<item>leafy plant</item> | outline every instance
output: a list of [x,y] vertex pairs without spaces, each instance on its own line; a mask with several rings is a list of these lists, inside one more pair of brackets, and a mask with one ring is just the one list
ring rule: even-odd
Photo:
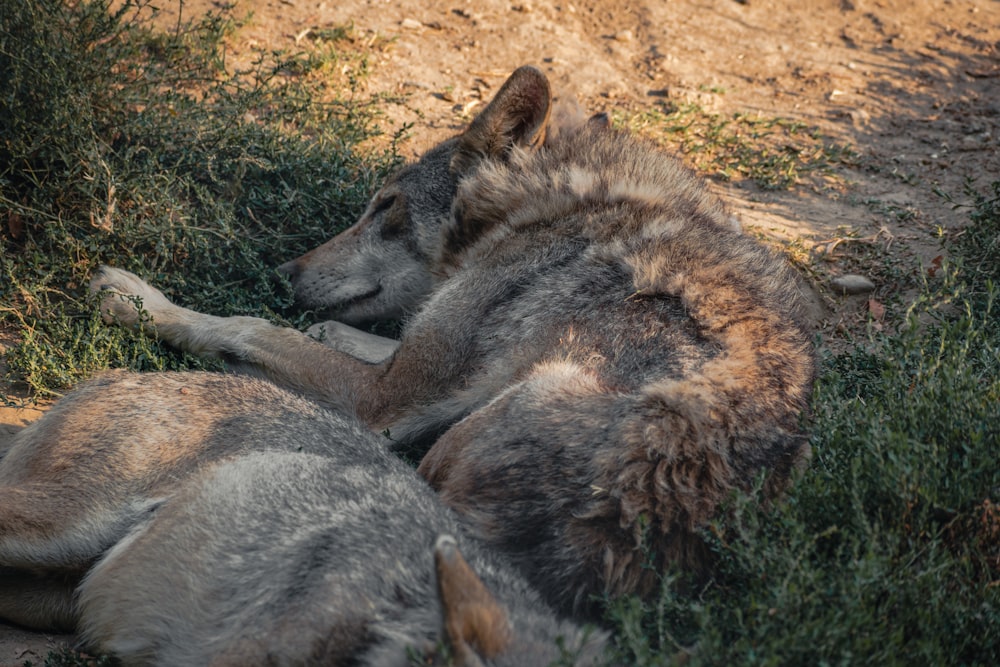
[[298,53],[261,52],[246,70],[230,71],[224,67],[224,40],[239,23],[227,12],[212,14],[170,32],[155,31],[148,20],[155,10],[146,2],[31,0],[5,4],[0,12],[0,82],[5,93],[0,104],[0,221],[3,255],[0,316],[21,337],[7,356],[7,379],[26,383],[38,396],[56,393],[101,367],[122,366],[140,369],[187,367],[199,364],[124,330],[103,330],[85,290],[89,276],[100,263],[114,264],[141,274],[191,307],[224,315],[238,313],[278,318],[291,301],[289,286],[274,278],[273,266],[314,246],[352,222],[395,159],[394,144],[375,150],[368,141],[378,133],[378,98],[362,98],[357,89],[368,68],[365,53],[353,50],[340,32],[325,33]]
[[700,105],[690,103],[678,104],[669,103],[618,120],[633,130],[649,136],[680,152],[690,164],[698,170],[726,181],[748,179],[764,189],[786,189],[809,180],[829,178],[835,165],[855,163],[858,155],[848,146],[831,142],[815,129],[797,121],[737,113],[728,116],[705,111]]

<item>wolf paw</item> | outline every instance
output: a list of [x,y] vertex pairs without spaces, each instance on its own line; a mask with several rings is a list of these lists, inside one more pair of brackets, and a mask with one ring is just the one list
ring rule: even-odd
[[314,324],[306,331],[306,335],[331,348],[371,364],[378,364],[385,361],[394,354],[399,345],[399,341],[367,333],[343,323],[334,320]]
[[176,307],[160,291],[148,284],[137,276],[125,270],[101,266],[92,278],[89,287],[91,292],[103,295],[100,307],[103,319],[108,323],[117,323],[127,325],[135,325],[150,318],[154,320]]

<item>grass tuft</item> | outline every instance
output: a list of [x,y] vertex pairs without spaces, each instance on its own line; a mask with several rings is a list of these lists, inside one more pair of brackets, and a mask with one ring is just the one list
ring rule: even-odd
[[650,137],[680,153],[690,165],[699,171],[724,181],[750,180],[764,190],[787,189],[803,183],[818,184],[833,177],[835,165],[849,165],[857,162],[857,154],[851,147],[832,142],[816,129],[797,121],[739,113],[728,115],[707,112],[701,106],[691,103],[667,103],[658,108],[647,110],[616,120],[631,130]]
[[127,331],[101,329],[94,304],[84,296],[88,278],[102,262],[135,271],[192,308],[220,314],[253,314],[277,319],[292,301],[289,287],[274,278],[273,266],[318,244],[353,221],[396,158],[393,151],[364,148],[377,133],[379,99],[363,99],[357,89],[368,69],[364,53],[351,51],[342,34],[330,31],[307,42],[298,53],[261,52],[242,72],[225,69],[225,39],[240,23],[228,12],[211,14],[166,33],[152,29],[148,18],[156,11],[144,0],[114,9],[111,0],[6,2],[0,16],[0,75],[5,93],[0,104],[0,232],[4,242],[0,318],[22,338],[7,355],[7,380],[26,383],[36,395],[55,394],[98,369],[119,365],[140,370],[197,366],[198,362],[152,344]]

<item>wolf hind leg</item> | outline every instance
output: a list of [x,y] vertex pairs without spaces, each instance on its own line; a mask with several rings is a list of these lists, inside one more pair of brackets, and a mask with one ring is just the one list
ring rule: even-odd
[[79,577],[67,574],[39,574],[17,569],[0,567],[0,618],[32,629],[46,631],[71,632],[75,630],[78,619],[74,599],[76,586],[79,582]]
[[95,498],[77,489],[65,489],[62,485],[49,483],[28,483],[20,485],[0,487],[0,567],[25,568],[37,571],[82,571],[114,544],[138,521],[157,505],[157,501],[142,499]]
[[66,489],[63,485],[48,483],[29,483],[0,487],[0,618],[39,630],[72,630],[77,622],[73,592],[86,569],[109,548],[121,539],[127,531],[159,504],[156,500],[103,498],[95,499],[77,489]]

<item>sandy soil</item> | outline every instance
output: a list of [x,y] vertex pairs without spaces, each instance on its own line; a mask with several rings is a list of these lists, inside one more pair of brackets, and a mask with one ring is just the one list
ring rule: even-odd
[[[515,0],[241,0],[235,8],[236,17],[252,11],[252,18],[230,39],[230,64],[248,60],[257,48],[293,48],[322,29],[350,25],[353,38],[359,42],[379,36],[391,38],[373,59],[368,91],[405,95],[406,103],[386,107],[390,124],[414,123],[403,153],[410,157],[459,129],[516,66],[531,62],[546,71],[558,93],[575,95],[588,110],[634,112],[669,102],[694,102],[720,115],[738,112],[803,121],[835,140],[851,144],[860,156],[853,167],[839,167],[836,187],[798,187],[766,192],[748,181],[712,182],[752,232],[778,239],[795,239],[806,250],[805,263],[817,263],[815,325],[826,341],[836,341],[839,332],[866,319],[873,299],[892,306],[894,286],[879,280],[878,266],[860,267],[847,250],[858,242],[873,247],[876,261],[929,266],[940,253],[939,233],[957,234],[968,213],[934,193],[939,190],[965,202],[963,184],[975,178],[980,188],[1000,176],[1000,3],[995,0],[640,0],[578,0],[556,3]],[[0,665],[39,664],[55,639],[0,625]],[[828,288],[826,280],[844,272],[866,273],[877,282],[874,293],[841,298]],[[38,416],[40,410],[0,410],[0,440]],[[182,8],[186,18],[220,6],[211,0],[190,0]],[[164,1],[163,25],[176,22],[177,3]]]

